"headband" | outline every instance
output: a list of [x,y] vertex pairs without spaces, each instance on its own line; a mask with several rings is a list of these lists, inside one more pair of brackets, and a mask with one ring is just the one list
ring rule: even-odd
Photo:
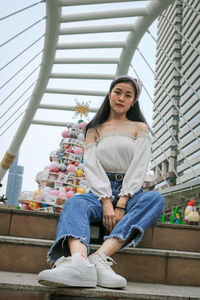
[[143,85],[141,80],[134,78],[130,77],[132,76],[125,75],[121,75],[121,76],[116,77],[112,82],[110,86],[110,92],[114,86],[119,80],[120,83],[120,79],[126,79],[132,82],[135,87],[136,91],[136,96],[134,100],[134,102],[137,102],[140,96],[142,88],[142,84]]

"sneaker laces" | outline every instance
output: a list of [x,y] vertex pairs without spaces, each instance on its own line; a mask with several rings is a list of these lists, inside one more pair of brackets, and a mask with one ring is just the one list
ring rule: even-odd
[[101,257],[101,260],[98,261],[103,264],[106,268],[111,269],[113,269],[110,267],[114,264],[116,264],[116,263],[111,257],[107,256],[108,257],[103,258],[105,257]]
[[60,264],[64,263],[69,262],[71,261],[71,257],[65,257],[63,256],[61,257],[57,260],[56,261],[53,265],[52,269],[53,268],[54,268],[58,267]]

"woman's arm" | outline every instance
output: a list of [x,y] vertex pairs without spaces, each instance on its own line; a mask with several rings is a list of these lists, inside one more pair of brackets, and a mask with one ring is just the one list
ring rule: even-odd
[[96,129],[89,129],[87,132],[85,142],[87,143],[85,144],[96,143],[98,136],[96,131],[94,130]]
[[141,122],[141,123],[138,122],[136,135],[135,139],[134,152],[133,158],[128,169],[124,178],[121,190],[119,194],[119,201],[125,203],[127,199],[122,199],[120,198],[125,196],[129,197],[129,198],[137,192],[139,191],[139,190],[142,186],[143,185],[145,176],[147,172],[150,160],[151,146],[151,142],[148,133],[148,129],[147,125]]
[[113,230],[116,225],[118,221],[115,214],[115,209],[114,211],[113,205],[110,198],[102,198],[101,201],[103,209],[102,222],[105,228],[110,232]]
[[128,196],[120,196],[118,201],[116,205],[117,206],[123,208],[121,209],[126,208],[126,205],[130,197]]
[[96,147],[96,143],[98,136],[94,129],[89,129],[86,135],[86,147],[88,147],[86,151],[85,159],[84,163],[85,167],[86,178],[89,185],[90,190],[99,198],[102,204],[103,213],[102,218],[102,222],[105,228],[110,232],[112,231],[116,224],[115,212],[111,201],[112,193],[110,182],[105,172],[100,163],[96,157],[96,152],[95,154]]
[[86,144],[84,154],[84,167],[86,178],[89,188],[98,198],[100,200],[107,197],[112,199],[112,192],[109,179],[98,158],[97,157],[96,153],[97,141],[98,136],[95,130],[93,129],[89,129],[86,136]]

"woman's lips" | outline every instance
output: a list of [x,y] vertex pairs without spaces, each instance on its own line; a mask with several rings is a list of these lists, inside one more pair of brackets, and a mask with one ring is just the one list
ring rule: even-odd
[[120,104],[115,104],[119,107],[124,107],[124,105]]

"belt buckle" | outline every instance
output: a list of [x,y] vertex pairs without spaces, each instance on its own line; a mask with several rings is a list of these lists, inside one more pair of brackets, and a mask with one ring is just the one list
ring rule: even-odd
[[123,175],[119,173],[117,174],[115,174],[115,180],[120,182],[121,181],[123,180]]

